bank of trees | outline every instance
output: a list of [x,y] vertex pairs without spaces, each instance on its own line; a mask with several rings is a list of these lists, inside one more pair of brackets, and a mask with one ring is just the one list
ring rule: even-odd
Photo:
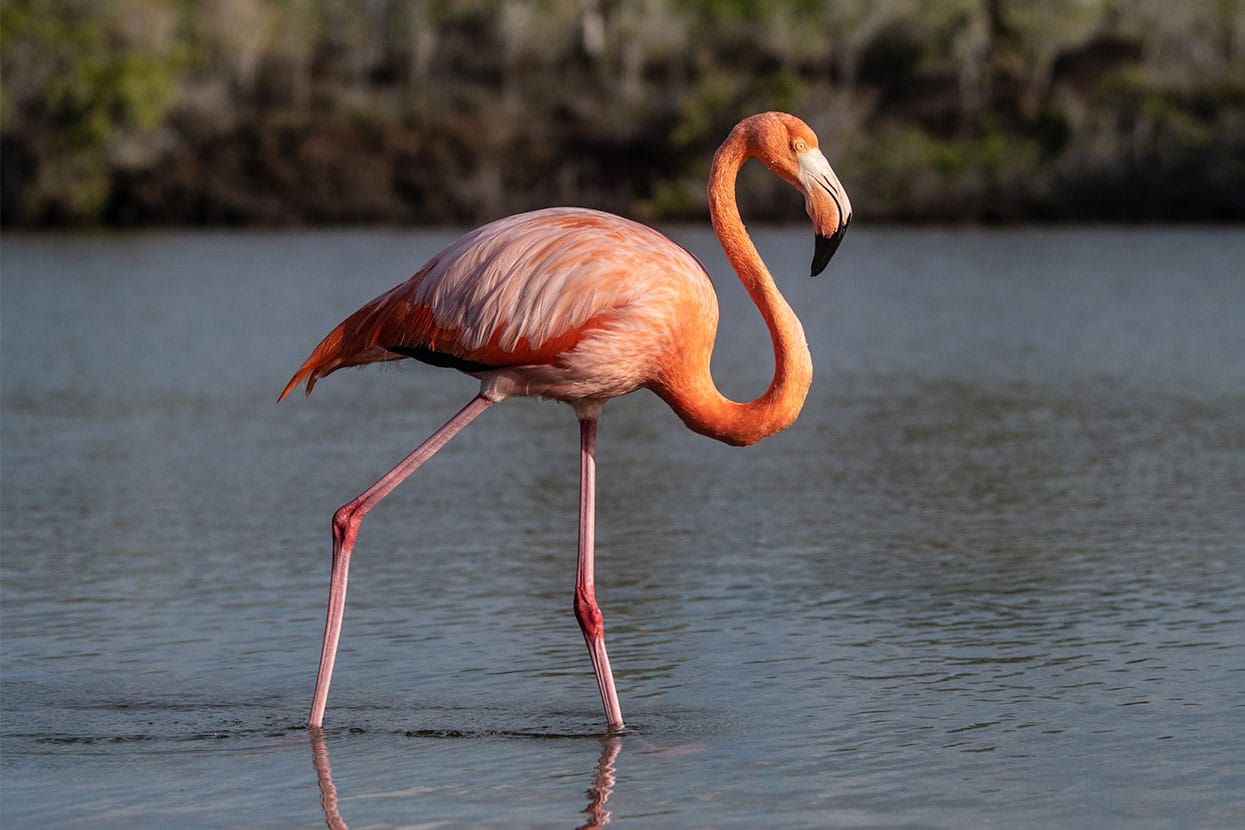
[[[818,130],[862,217],[883,220],[1228,220],[1245,218],[1245,0],[1046,0],[534,0],[6,0],[0,9],[0,216],[7,225],[201,223],[470,222],[552,203],[587,204],[655,220],[701,219],[707,158],[737,117],[767,108],[800,113]],[[767,177],[745,178],[752,218],[798,217],[800,206]]]

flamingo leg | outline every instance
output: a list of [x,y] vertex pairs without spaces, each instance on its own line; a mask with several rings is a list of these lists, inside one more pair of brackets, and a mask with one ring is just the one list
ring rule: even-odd
[[595,468],[596,418],[586,418],[580,421],[581,442],[580,521],[576,589],[574,607],[576,616],[587,645],[610,730],[617,731],[625,728],[605,645],[603,617],[595,598],[594,579],[595,494]]
[[329,597],[322,651],[308,725],[312,727],[322,726],[343,617],[350,557],[362,519],[371,509],[440,449],[453,437],[494,402],[480,394],[470,402],[409,455],[368,489],[336,512],[332,520],[333,549]]

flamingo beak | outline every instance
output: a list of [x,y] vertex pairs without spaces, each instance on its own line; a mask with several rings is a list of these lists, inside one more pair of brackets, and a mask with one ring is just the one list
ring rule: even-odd
[[829,236],[817,234],[815,238],[815,247],[810,276],[815,277],[822,273],[839,247],[845,235],[847,228],[850,223],[850,215],[839,227],[833,235]]
[[[822,153],[815,147],[800,154],[798,184],[805,194],[807,211],[813,220],[816,232],[814,254],[811,266],[811,276],[817,276],[824,270],[841,243],[852,217],[851,205],[845,190]],[[828,225],[836,229],[830,234],[822,233],[822,228]]]

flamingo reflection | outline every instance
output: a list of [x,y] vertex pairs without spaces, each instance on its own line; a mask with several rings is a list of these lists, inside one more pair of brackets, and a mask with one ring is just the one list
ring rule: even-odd
[[594,830],[609,823],[611,814],[605,806],[615,786],[615,761],[621,748],[621,738],[616,735],[602,739],[602,751],[594,773],[592,786],[588,789],[589,805],[582,811],[590,817],[587,822],[579,826],[578,830]]
[[316,727],[308,727],[313,753],[313,762],[321,795],[321,803],[325,818],[325,823],[329,830],[348,830],[348,826],[339,811],[337,792],[333,781],[327,744],[323,730]]
[[[615,762],[621,748],[621,737],[611,736],[602,740],[602,750],[595,768],[591,785],[587,791],[589,804],[582,812],[589,816],[586,822],[578,826],[577,830],[594,830],[610,823],[610,813],[605,806],[615,786]],[[336,786],[333,782],[329,752],[324,731],[316,727],[308,727],[312,751],[312,759],[320,792],[326,827],[330,830],[348,830],[348,826],[340,812]]]

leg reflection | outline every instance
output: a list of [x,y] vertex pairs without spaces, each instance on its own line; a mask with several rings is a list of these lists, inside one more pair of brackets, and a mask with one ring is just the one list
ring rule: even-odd
[[[603,827],[610,822],[611,814],[606,805],[615,785],[615,763],[622,745],[621,736],[611,736],[601,740],[602,749],[594,771],[592,783],[587,792],[589,804],[582,812],[589,817],[577,830],[592,830]],[[325,733],[319,727],[308,727],[313,756],[313,763],[321,796],[321,801],[326,827],[330,830],[348,830],[348,825],[340,813],[336,788],[334,784]]]
[[339,811],[337,793],[333,781],[327,745],[323,730],[318,727],[308,727],[313,753],[313,762],[321,795],[321,802],[324,813],[326,826],[331,830],[349,830]]
[[621,748],[621,737],[613,736],[602,739],[602,751],[594,773],[592,786],[587,790],[590,804],[582,811],[588,815],[588,820],[576,830],[593,830],[609,823],[611,814],[605,806],[613,790],[615,783],[615,773],[614,764]]

